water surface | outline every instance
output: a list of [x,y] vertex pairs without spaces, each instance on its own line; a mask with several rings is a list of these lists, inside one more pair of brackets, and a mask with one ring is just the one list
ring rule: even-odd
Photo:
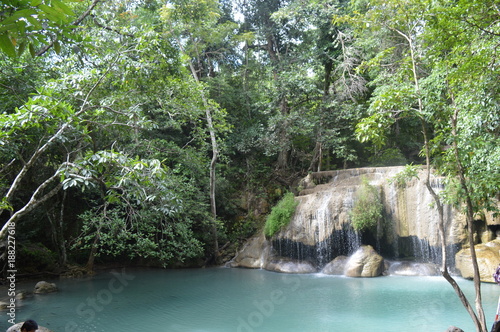
[[[128,269],[102,273],[91,279],[81,280],[54,280],[60,291],[52,294],[36,295],[23,301],[23,305],[17,308],[17,322],[32,318],[56,332],[136,331],[234,331],[241,332],[264,331],[284,331],[317,332],[326,331],[355,332],[359,331],[386,332],[416,331],[443,332],[451,325],[460,327],[467,332],[475,330],[469,316],[459,301],[450,285],[441,277],[413,277],[393,276],[374,278],[350,278],[317,274],[297,275],[276,273],[263,270],[213,268],[209,269],[166,270],[144,270]],[[494,284],[482,284],[483,298],[488,324],[491,325],[495,315],[500,287]],[[459,279],[460,284],[469,296],[473,296],[473,285],[470,281]],[[0,322],[0,331],[4,331],[9,325],[3,318]],[[21,285],[26,288],[34,287],[34,283]]]

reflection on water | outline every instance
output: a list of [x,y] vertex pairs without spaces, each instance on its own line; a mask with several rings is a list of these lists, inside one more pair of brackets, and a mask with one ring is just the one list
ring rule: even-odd
[[[17,322],[31,317],[56,332],[131,331],[236,331],[241,332],[264,331],[347,331],[352,332],[369,330],[377,332],[406,331],[444,331],[452,324],[466,331],[474,331],[468,315],[450,287],[442,277],[410,277],[394,276],[374,278],[350,278],[317,274],[298,275],[282,274],[259,270],[214,268],[210,269],[167,270],[119,270],[101,274],[88,280],[56,280],[60,292],[35,296],[24,300],[23,306],[17,308]],[[489,326],[494,318],[500,288],[493,284],[482,284],[483,298]],[[473,285],[470,281],[458,280],[468,296],[473,296]],[[0,331],[4,331],[9,325],[3,318],[0,322]],[[22,286],[31,289],[34,283]]]

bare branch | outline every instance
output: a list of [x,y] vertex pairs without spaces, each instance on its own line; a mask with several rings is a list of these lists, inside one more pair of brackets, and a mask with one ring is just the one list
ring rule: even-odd
[[93,19],[95,24],[99,27],[104,29],[115,33],[122,36],[130,37],[134,37],[134,35],[124,33],[118,30],[104,25],[98,22],[97,18],[92,14],[90,15]]
[[500,32],[495,32],[482,27],[478,24],[471,21],[465,18],[464,21],[465,22],[471,26],[472,26],[480,30],[481,31],[490,35],[496,36],[500,36]]
[[35,191],[32,195],[29,201],[24,206],[24,207],[14,213],[4,225],[0,231],[0,239],[3,239],[7,233],[8,226],[12,223],[14,223],[21,217],[30,212],[43,203],[54,196],[62,187],[62,183],[59,183],[47,193],[40,198],[36,198],[45,188],[55,180],[59,178],[59,173],[57,170],[52,176],[44,181]]

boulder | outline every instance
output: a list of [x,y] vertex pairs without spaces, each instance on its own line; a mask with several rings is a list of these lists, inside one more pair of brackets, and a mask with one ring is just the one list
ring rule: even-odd
[[24,291],[20,291],[18,292],[17,292],[15,297],[17,300],[21,300],[25,299],[30,296],[30,293]]
[[343,275],[344,273],[345,266],[349,257],[345,256],[338,256],[333,260],[325,265],[321,272],[324,274],[333,275]]
[[454,326],[450,326],[445,332],[464,332],[463,330],[459,328]]
[[36,294],[44,294],[58,291],[58,290],[55,284],[44,281],[40,281],[35,285],[34,292]]
[[379,276],[383,273],[384,269],[384,261],[383,257],[378,254],[372,247],[368,245],[364,245],[359,248],[352,256],[350,256],[346,264],[344,274],[349,277],[374,277]]
[[237,254],[228,264],[229,267],[257,268],[263,268],[267,261],[268,255],[269,257],[270,245],[263,233],[258,236],[251,238],[245,245]]
[[317,271],[314,265],[308,262],[302,261],[297,261],[285,259],[278,260],[272,261],[266,264],[265,269],[270,271],[286,273],[295,273],[299,274],[310,273],[316,273]]
[[[479,244],[475,246],[476,253],[480,276],[480,280],[483,282],[495,282],[493,276],[500,262],[500,239],[496,239],[484,244]],[[470,247],[459,251],[455,256],[456,266],[463,278],[472,279],[474,275],[470,251]]]
[[[6,332],[20,332],[21,326],[22,326],[24,322],[23,322],[10,326],[12,327],[8,328]],[[36,332],[54,332],[45,327],[39,326]]]
[[386,275],[413,276],[435,276],[440,275],[440,270],[438,265],[433,263],[422,263],[406,261],[398,261],[394,262],[390,262],[386,268]]

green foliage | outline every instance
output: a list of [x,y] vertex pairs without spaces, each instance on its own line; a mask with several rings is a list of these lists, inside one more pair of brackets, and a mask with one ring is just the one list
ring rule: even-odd
[[[81,49],[73,54],[63,54],[50,60],[52,67],[58,67],[57,76],[36,86],[37,93],[25,100],[20,100],[18,108],[1,114],[0,159],[2,170],[2,194],[7,191],[23,161],[30,160],[28,172],[19,174],[28,179],[25,193],[16,196],[16,205],[4,198],[1,208],[16,210],[37,186],[53,174],[59,174],[70,201],[77,195],[79,201],[85,201],[79,208],[89,210],[80,218],[83,225],[81,236],[71,235],[77,239],[72,249],[90,248],[98,232],[107,243],[98,242],[98,253],[106,255],[151,256],[167,264],[203,254],[203,245],[198,234],[206,233],[207,207],[207,134],[199,118],[205,115],[199,98],[201,88],[189,82],[170,44],[151,28],[141,29],[143,33],[138,39],[123,35],[116,39],[116,33],[138,31],[133,25],[138,22],[130,12],[123,11],[123,4],[107,2],[102,4],[102,17],[109,19],[108,28],[125,16],[130,26],[110,29],[87,25],[88,29],[80,32],[95,41],[100,50],[88,49],[82,62]],[[223,111],[213,118],[222,126]],[[32,174],[34,167],[38,167],[36,174]],[[109,9],[120,7],[117,12]]]
[[20,1],[9,0],[0,2],[0,50],[4,53],[11,57],[21,56],[27,46],[32,56],[35,56],[35,47],[52,42],[57,53],[60,53],[60,45],[56,36],[70,37],[70,33],[73,27],[70,23],[75,14],[69,3],[74,2],[78,2],[80,0],[42,0]]
[[[157,160],[149,160],[129,157],[125,154],[112,151],[99,151],[98,153],[90,154],[80,162],[64,169],[63,187],[67,189],[74,187],[86,188],[98,186],[103,192],[103,204],[96,204],[94,208],[84,213],[80,217],[83,223],[82,234],[75,244],[75,248],[87,249],[97,246],[97,255],[118,256],[124,254],[131,258],[140,257],[150,257],[160,261],[165,265],[200,255],[202,251],[202,244],[197,240],[192,228],[193,220],[203,218],[196,208],[190,208],[191,204],[195,204],[190,196],[193,190],[182,175],[171,172]],[[93,244],[97,238],[97,244]]]
[[421,167],[417,165],[415,165],[410,164],[405,166],[404,170],[398,173],[387,181],[391,184],[395,184],[398,188],[405,188],[407,184],[407,182],[412,180],[413,179],[419,179],[418,174]]
[[380,193],[378,188],[369,184],[369,180],[363,177],[361,185],[357,190],[353,208],[350,213],[350,216],[353,228],[358,231],[374,230],[380,221],[382,217],[383,205],[381,201]]
[[165,266],[178,262],[182,262],[186,259],[202,255],[202,245],[195,237],[190,227],[190,222],[185,218],[173,219],[163,215],[159,209],[149,211],[147,203],[137,206],[132,213],[129,205],[124,202],[118,202],[112,206],[108,206],[95,210],[90,210],[79,216],[83,222],[82,236],[77,239],[74,248],[83,249],[98,248],[97,256],[102,255],[112,257],[125,255],[131,259],[140,257],[153,259],[160,262]]
[[[236,4],[245,18],[241,23],[231,16],[232,2],[211,0],[135,1],[99,1],[94,11],[75,28],[70,23],[94,1],[26,0],[0,3],[0,189],[5,196],[11,184],[18,184],[0,203],[0,208],[16,213],[46,179],[58,173],[70,202],[82,202],[84,231],[74,248],[90,248],[98,231],[102,237],[97,245],[103,255],[151,255],[168,263],[175,259],[173,247],[183,251],[178,257],[193,257],[212,241],[208,199],[210,159],[214,155],[205,112],[211,113],[219,158],[217,162],[217,228],[223,241],[241,240],[261,226],[263,212],[255,206],[278,195],[273,189],[292,185],[294,179],[310,171],[356,166],[407,164],[423,146],[422,124],[428,129],[431,161],[449,180],[442,197],[455,204],[463,203],[464,189],[452,184],[458,169],[452,145],[456,143],[476,211],[493,208],[492,199],[500,186],[499,118],[498,9],[494,0],[435,1],[250,0]],[[52,42],[57,55],[34,59],[21,55],[26,48],[33,53]],[[393,181],[399,186],[414,175],[415,168],[399,173]],[[458,108],[457,132],[452,135],[450,119]],[[241,192],[250,192],[253,197],[241,205]],[[39,198],[60,183],[53,183],[39,192]]]
[[272,208],[271,212],[268,216],[264,228],[264,232],[267,237],[271,237],[283,227],[289,224],[294,213],[295,213],[295,209],[298,204],[298,202],[295,198],[293,193],[286,193],[276,206]]

